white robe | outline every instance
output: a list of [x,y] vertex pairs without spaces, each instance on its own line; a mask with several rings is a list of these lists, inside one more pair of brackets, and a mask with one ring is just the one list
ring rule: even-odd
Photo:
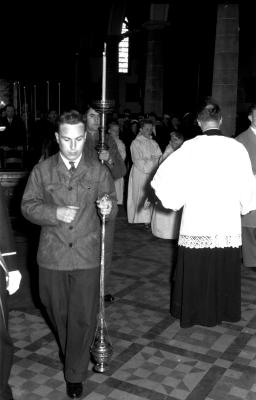
[[[122,177],[120,178],[115,180],[115,186],[117,198],[117,204],[121,205],[122,203],[123,205],[124,186],[124,178]],[[125,145],[122,140],[118,138],[114,138],[118,148],[118,150],[123,160],[125,160],[126,156],[126,150]]]
[[[181,210],[175,211],[168,209],[164,208],[159,200],[155,203],[152,215],[151,226],[152,234],[157,237],[164,239],[178,239],[181,217],[182,213]],[[174,149],[172,147],[170,143],[169,143],[166,148],[163,155],[160,159],[160,163],[164,161],[169,155],[173,153]]]
[[147,138],[142,135],[138,135],[133,141],[131,145],[131,156],[133,164],[129,175],[128,192],[127,207],[128,223],[144,223],[148,224],[151,222],[152,210],[152,205],[147,204],[147,200],[150,192],[150,181],[158,165],[160,157],[162,153],[156,141]]
[[183,207],[181,224],[178,245],[189,248],[222,248],[231,247],[235,248],[241,246],[241,216],[256,208],[256,183],[248,153],[242,144],[231,138],[220,135],[218,130],[208,130],[208,134],[200,135],[183,143],[183,145],[165,160],[159,167],[151,183],[157,196],[165,207],[176,211]]

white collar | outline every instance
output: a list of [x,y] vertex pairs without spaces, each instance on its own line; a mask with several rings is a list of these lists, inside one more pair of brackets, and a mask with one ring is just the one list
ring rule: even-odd
[[[71,160],[68,160],[61,152],[60,155],[68,170],[69,169],[71,168],[70,161]],[[74,166],[76,169],[82,157],[82,154],[81,154],[78,159],[74,160]]]
[[256,128],[252,127],[252,124],[250,127],[254,134],[256,135]]

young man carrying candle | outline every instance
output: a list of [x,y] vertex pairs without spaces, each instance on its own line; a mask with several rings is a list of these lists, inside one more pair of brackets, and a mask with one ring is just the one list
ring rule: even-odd
[[[59,145],[59,152],[36,165],[30,175],[22,200],[22,211],[25,217],[33,223],[41,225],[41,233],[37,259],[39,266],[39,284],[40,296],[59,340],[60,348],[64,361],[64,371],[67,387],[68,397],[75,398],[81,397],[83,390],[83,383],[86,379],[90,355],[90,347],[94,336],[99,294],[100,238],[100,215],[106,214],[108,222],[115,217],[117,212],[115,188],[110,173],[106,167],[97,161],[87,158],[83,151],[86,135],[84,123],[80,114],[76,111],[71,110],[60,117],[58,132],[55,137]],[[97,200],[106,194],[110,195],[108,206],[101,208]]]

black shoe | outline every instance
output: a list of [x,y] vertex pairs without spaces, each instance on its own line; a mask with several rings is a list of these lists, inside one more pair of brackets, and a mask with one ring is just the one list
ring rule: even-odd
[[80,382],[76,383],[67,381],[66,384],[67,391],[67,395],[71,398],[78,398],[82,396],[83,390],[83,384]]
[[115,299],[113,295],[109,294],[106,294],[104,297],[105,302],[114,302]]

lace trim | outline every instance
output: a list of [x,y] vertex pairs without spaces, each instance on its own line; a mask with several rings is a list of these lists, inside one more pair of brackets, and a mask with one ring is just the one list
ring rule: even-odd
[[241,246],[241,236],[242,235],[239,234],[235,235],[226,235],[204,236],[196,236],[180,235],[178,243],[181,246],[189,248],[222,248],[231,247],[236,248]]

